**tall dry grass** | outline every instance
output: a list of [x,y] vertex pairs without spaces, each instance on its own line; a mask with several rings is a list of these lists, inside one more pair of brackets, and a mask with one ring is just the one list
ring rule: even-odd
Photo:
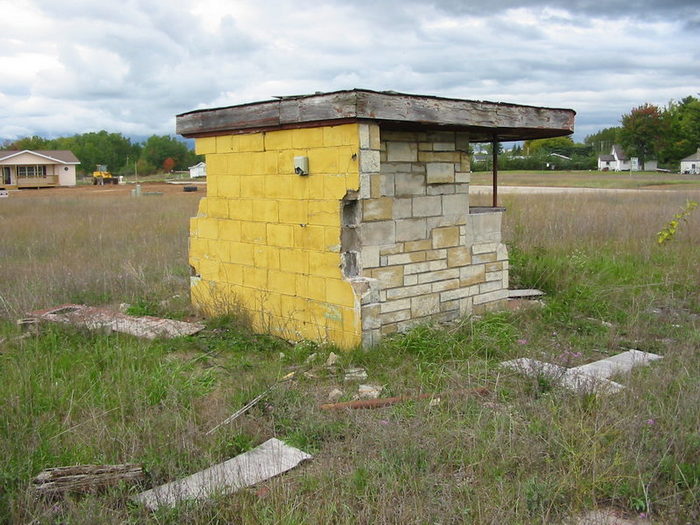
[[119,303],[148,298],[160,300],[176,294],[188,295],[187,234],[189,217],[195,215],[198,198],[185,194],[143,198],[119,197],[29,197],[2,199],[0,206],[0,317],[16,318],[31,310],[68,302],[84,302],[92,304]]

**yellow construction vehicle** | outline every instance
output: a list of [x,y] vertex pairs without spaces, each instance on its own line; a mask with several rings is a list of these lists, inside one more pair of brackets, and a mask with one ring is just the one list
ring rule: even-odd
[[107,165],[97,165],[95,170],[92,174],[93,181],[93,185],[118,184],[118,177],[113,175],[111,172],[107,171]]

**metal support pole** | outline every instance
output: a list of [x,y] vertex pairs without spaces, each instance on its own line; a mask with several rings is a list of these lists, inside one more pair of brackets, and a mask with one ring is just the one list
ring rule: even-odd
[[497,136],[498,135],[494,134],[492,144],[492,207],[498,207],[498,192],[497,188],[498,178],[498,143]]

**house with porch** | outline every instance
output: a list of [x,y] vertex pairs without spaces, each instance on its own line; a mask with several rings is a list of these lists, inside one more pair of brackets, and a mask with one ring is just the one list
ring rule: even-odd
[[700,174],[700,148],[698,148],[696,153],[684,158],[680,162],[680,172],[684,174]]
[[72,152],[67,150],[0,150],[0,188],[11,189],[69,186],[76,186],[76,166],[81,163]]
[[603,171],[639,171],[639,163],[637,157],[629,157],[624,151],[620,145],[616,144],[612,146],[611,154],[607,155],[600,155],[598,158],[598,170]]

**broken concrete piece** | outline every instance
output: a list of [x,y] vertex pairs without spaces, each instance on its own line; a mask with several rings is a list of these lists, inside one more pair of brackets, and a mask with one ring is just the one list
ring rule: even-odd
[[523,299],[539,297],[544,296],[545,292],[535,289],[524,289],[520,290],[508,290],[508,299]]
[[368,378],[366,370],[362,368],[350,368],[345,371],[344,381],[355,381],[364,380]]
[[73,325],[94,330],[99,329],[119,332],[148,339],[154,339],[158,337],[170,338],[194,334],[204,329],[203,325],[196,323],[191,323],[148,316],[138,317],[131,316],[103,308],[72,304],[68,304],[57,307],[33,312],[29,314],[46,321]]
[[331,367],[336,365],[339,359],[339,356],[333,352],[330,352],[330,353],[325,363],[325,367]]
[[377,385],[367,385],[361,384],[358,388],[358,395],[359,399],[377,399],[382,391],[384,387]]
[[144,479],[144,474],[141,466],[133,464],[120,464],[118,465],[79,465],[46,469],[39,473],[32,481],[33,489],[38,493],[44,495],[53,495],[70,492],[84,493],[98,491],[119,484],[120,482],[135,483]]
[[311,353],[305,360],[305,364],[310,364],[314,362],[317,356],[317,353]]
[[398,396],[387,398],[347,401],[349,402],[332,403],[320,405],[319,409],[326,410],[355,409],[372,409],[385,407],[412,400],[429,399],[438,399],[449,394],[457,395],[455,394],[477,395],[481,397],[489,395],[490,391],[484,387],[467,390],[460,390],[452,392],[439,394],[427,393],[405,396]]
[[329,402],[333,403],[335,402],[342,397],[343,393],[343,391],[339,389],[336,388],[330,391],[327,398]]
[[503,367],[515,370],[530,377],[543,376],[565,387],[578,392],[613,393],[623,390],[623,386],[607,378],[617,374],[629,372],[633,367],[663,358],[661,356],[636,350],[630,350],[608,358],[576,367],[568,368],[527,358],[521,358],[501,363]]
[[155,510],[162,506],[173,506],[184,500],[202,500],[216,494],[231,494],[241,489],[271,478],[296,467],[300,462],[312,458],[312,456],[277,439],[272,438],[254,449],[214,466],[177,481],[165,484],[137,495],[133,498],[151,510]]

